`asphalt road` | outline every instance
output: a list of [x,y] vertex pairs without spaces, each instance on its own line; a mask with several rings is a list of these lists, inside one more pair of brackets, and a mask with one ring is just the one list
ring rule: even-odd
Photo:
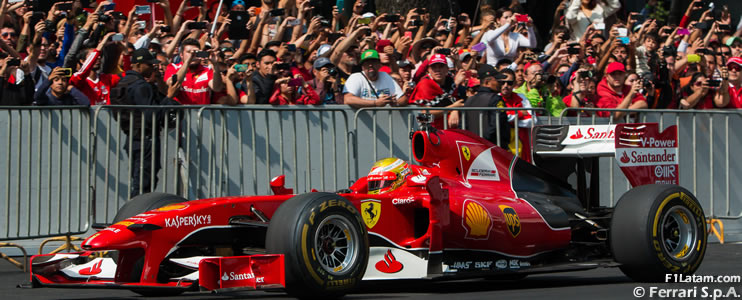
[[[475,280],[436,282],[422,281],[388,282],[366,284],[356,293],[346,296],[346,299],[446,299],[577,299],[635,299],[634,292],[641,289],[646,293],[642,299],[713,299],[712,294],[717,291],[728,297],[719,297],[715,299],[733,299],[742,298],[742,283],[672,283],[650,284],[632,282],[616,268],[551,274],[533,275],[519,281],[505,281]],[[5,299],[145,299],[132,292],[121,290],[62,289],[26,289],[16,288],[17,284],[28,281],[28,275],[8,263],[0,261],[0,298]],[[696,275],[742,275],[742,244],[710,244],[704,260]],[[284,293],[253,291],[222,294],[198,293],[189,293],[176,297],[156,299],[290,299]],[[658,289],[678,289],[695,290],[695,297],[685,297],[680,294],[662,296],[656,293],[651,297],[647,297],[654,286]],[[704,291],[708,292],[708,297],[704,297]]]

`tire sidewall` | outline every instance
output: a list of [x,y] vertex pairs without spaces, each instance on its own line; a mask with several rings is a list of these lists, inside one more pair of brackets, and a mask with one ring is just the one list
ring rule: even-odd
[[[677,273],[686,274],[693,273],[699,266],[704,256],[707,244],[706,220],[701,206],[698,202],[690,193],[683,189],[671,189],[659,195],[652,206],[647,221],[647,232],[649,235],[651,251],[659,265],[663,267],[669,273]],[[696,239],[693,245],[694,249],[687,249],[691,252],[689,256],[682,260],[677,260],[672,257],[663,246],[663,242],[661,238],[662,220],[666,213],[677,206],[685,207],[691,214],[688,218],[693,218],[695,222]]]
[[[322,201],[316,201],[312,205],[308,205],[306,216],[302,216],[297,224],[298,240],[301,244],[296,248],[298,256],[303,262],[302,268],[307,276],[315,280],[310,281],[319,288],[326,291],[351,289],[357,287],[365,271],[368,257],[367,234],[362,226],[363,222],[356,208],[346,200],[342,199],[329,198]],[[318,256],[311,253],[316,249],[315,236],[318,228],[322,221],[334,215],[341,215],[351,222],[351,230],[355,230],[355,236],[363,240],[358,245],[357,257],[355,261],[356,266],[351,266],[350,272],[342,275],[331,275],[319,263]]]
[[[368,262],[369,251],[368,244],[368,236],[365,226],[357,209],[350,201],[336,194],[326,193],[311,193],[297,196],[284,202],[274,215],[266,237],[266,242],[269,253],[285,253],[287,291],[291,294],[304,297],[311,295],[330,298],[340,296],[357,288],[365,272]],[[357,256],[353,265],[349,266],[349,272],[341,275],[333,275],[326,271],[320,263],[318,255],[314,252],[317,229],[322,222],[333,216],[343,216],[349,223],[350,230],[356,231],[350,235],[357,237],[359,241],[350,241],[356,243],[357,251]],[[278,241],[270,239],[283,239]]]

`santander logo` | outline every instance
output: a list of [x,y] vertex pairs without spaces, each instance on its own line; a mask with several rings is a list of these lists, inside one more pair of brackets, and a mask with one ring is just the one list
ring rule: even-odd
[[584,136],[581,129],[577,129],[576,133],[570,136],[570,139],[576,140],[577,139],[591,140],[604,139],[611,139],[615,138],[615,131],[614,127],[606,127],[605,129],[601,129],[593,127],[588,127]]
[[583,137],[583,136],[580,129],[578,129],[576,133],[570,136],[570,139],[579,139]]
[[101,266],[103,262],[103,260],[101,259],[90,267],[81,269],[78,273],[81,275],[96,275],[102,272],[102,270]]
[[627,154],[627,152],[624,152],[620,159],[621,162],[625,164],[630,162],[631,160]]
[[375,266],[378,271],[385,273],[397,273],[403,269],[403,264],[396,260],[390,249],[386,254],[384,255],[384,259],[376,263]]

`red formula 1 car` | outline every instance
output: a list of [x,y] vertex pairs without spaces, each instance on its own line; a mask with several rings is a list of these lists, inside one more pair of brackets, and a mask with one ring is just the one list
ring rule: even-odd
[[[101,229],[82,243],[83,253],[34,256],[32,260],[31,280],[34,287],[124,288],[146,295],[168,295],[197,290],[264,289],[282,288],[296,297],[336,297],[353,291],[363,280],[493,278],[522,278],[528,274],[615,266],[637,281],[662,280],[666,273],[692,274],[701,264],[707,244],[703,207],[690,192],[678,185],[677,129],[673,126],[660,133],[657,124],[632,124],[581,126],[540,126],[532,131],[533,154],[538,167],[525,162],[485,140],[464,130],[435,130],[424,117],[420,129],[412,135],[413,155],[419,166],[395,159],[381,160],[370,173],[345,190],[334,193],[318,192],[295,195],[283,186],[283,176],[272,181],[274,195],[214,198],[190,201],[171,195],[154,193],[138,196],[120,209],[113,224]],[[598,156],[613,155],[634,187],[622,196],[615,207],[599,206]],[[576,190],[564,181],[570,173],[576,173]]]

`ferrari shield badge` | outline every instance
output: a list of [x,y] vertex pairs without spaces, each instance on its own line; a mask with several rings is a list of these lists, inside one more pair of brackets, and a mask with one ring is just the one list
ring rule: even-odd
[[466,146],[462,146],[461,149],[463,155],[466,160],[469,161],[471,156],[471,154],[470,149]]
[[515,237],[519,234],[521,230],[521,226],[518,214],[512,207],[504,205],[498,205],[502,212],[508,229],[513,237]]
[[366,200],[361,203],[361,214],[365,224],[370,229],[374,227],[377,223],[380,217],[381,207],[381,202],[378,200]]

